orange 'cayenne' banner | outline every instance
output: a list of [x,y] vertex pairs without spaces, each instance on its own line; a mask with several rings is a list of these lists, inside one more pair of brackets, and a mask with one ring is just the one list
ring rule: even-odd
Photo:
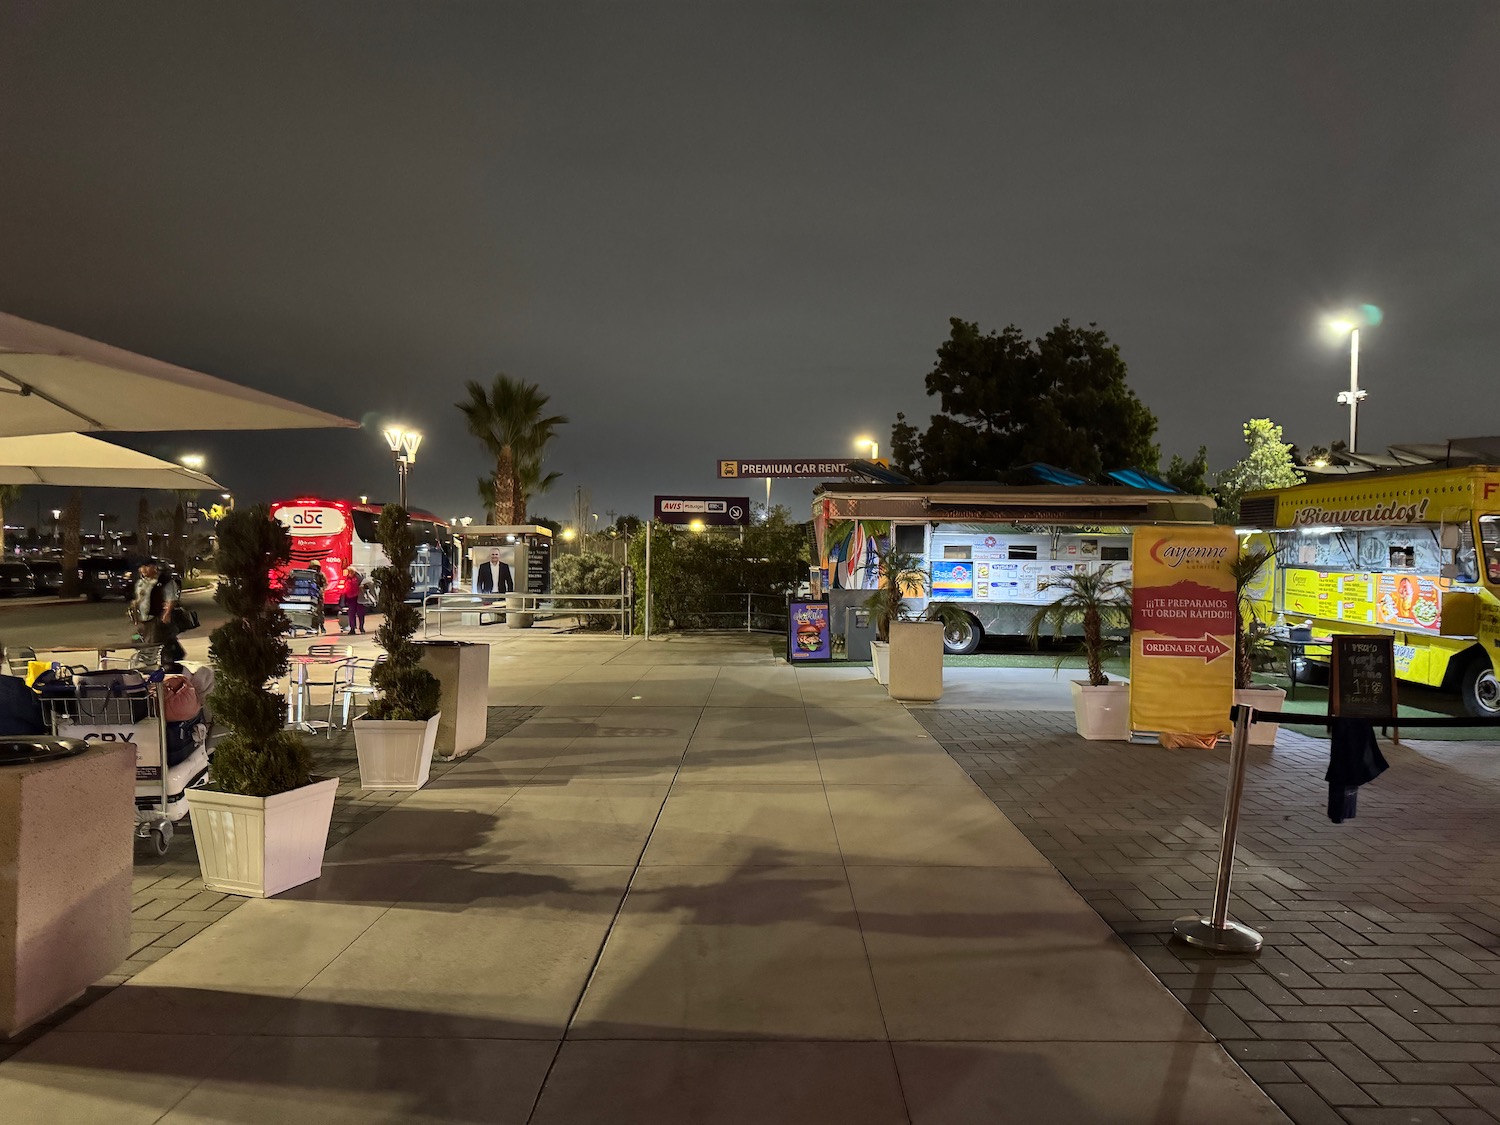
[[1238,551],[1236,535],[1229,527],[1141,527],[1134,532],[1130,703],[1131,727],[1137,731],[1205,735],[1228,730],[1234,683],[1235,586],[1230,566]]

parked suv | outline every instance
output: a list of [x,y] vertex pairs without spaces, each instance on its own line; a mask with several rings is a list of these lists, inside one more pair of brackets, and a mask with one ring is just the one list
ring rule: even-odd
[[61,591],[62,585],[63,569],[60,562],[49,560],[38,560],[28,564],[32,572],[36,593],[42,595],[58,595]]
[[120,598],[128,600],[132,597],[139,564],[129,559],[121,557],[97,557],[81,559],[78,572],[81,590],[90,601],[99,601],[106,598]]
[[29,566],[20,562],[0,562],[0,595],[11,597],[29,595],[35,593],[35,581]]

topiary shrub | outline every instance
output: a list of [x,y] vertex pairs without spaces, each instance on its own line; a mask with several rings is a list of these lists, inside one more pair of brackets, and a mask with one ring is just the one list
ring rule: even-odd
[[312,757],[297,732],[282,730],[282,700],[265,686],[288,672],[290,650],[284,635],[290,626],[271,591],[272,573],[290,559],[290,537],[285,527],[271,518],[268,505],[262,504],[228,513],[217,528],[219,577],[214,601],[231,617],[211,634],[209,654],[216,670],[215,687],[209,698],[216,720],[224,723],[231,732],[219,741],[213,764],[214,780],[221,791],[266,798],[307,785],[311,780]]
[[419,609],[407,601],[413,587],[411,568],[418,550],[407,510],[398,505],[387,505],[382,509],[377,534],[390,564],[372,572],[378,588],[377,610],[384,615],[384,622],[376,631],[376,643],[387,652],[388,659],[371,672],[371,682],[380,694],[371,700],[365,717],[374,720],[426,721],[439,712],[441,686],[435,677],[419,664],[420,650],[412,640],[421,618]]

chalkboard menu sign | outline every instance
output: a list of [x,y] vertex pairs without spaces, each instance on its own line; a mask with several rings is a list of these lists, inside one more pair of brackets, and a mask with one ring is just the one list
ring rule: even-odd
[[1332,638],[1331,671],[1329,706],[1331,715],[1374,720],[1395,720],[1397,713],[1396,687],[1393,638],[1386,636],[1347,635],[1335,634]]

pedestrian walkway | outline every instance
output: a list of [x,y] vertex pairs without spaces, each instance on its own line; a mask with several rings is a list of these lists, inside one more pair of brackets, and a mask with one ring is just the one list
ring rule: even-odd
[[1231,914],[1262,932],[1267,946],[1257,957],[1215,956],[1171,940],[1173,918],[1206,910],[1212,897],[1228,752],[1170,751],[1157,746],[1086,742],[1074,733],[1072,713],[973,711],[922,711],[920,720],[1010,818],[1299,1125],[1462,1125],[1500,1120],[1500,846],[1493,831],[1500,794],[1500,746],[1470,742],[1421,742],[1384,747],[1391,769],[1360,792],[1358,817],[1338,826],[1326,817],[1328,742],[1282,729],[1275,750],[1250,749]]
[[490,702],[541,711],[332,848],[322,879],[271,900],[247,902],[0,1066],[0,1101],[7,1122],[312,1122],[761,1123],[1284,1122],[1281,1113],[942,749],[860,669],[788,669],[763,642],[550,640],[497,647]]

